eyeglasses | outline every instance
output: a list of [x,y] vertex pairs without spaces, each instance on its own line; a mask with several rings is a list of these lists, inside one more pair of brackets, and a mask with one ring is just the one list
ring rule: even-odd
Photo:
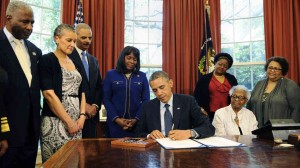
[[276,72],[283,70],[281,68],[273,67],[268,67],[268,70],[272,70]]
[[232,95],[231,98],[237,100],[247,100],[247,98],[243,96]]

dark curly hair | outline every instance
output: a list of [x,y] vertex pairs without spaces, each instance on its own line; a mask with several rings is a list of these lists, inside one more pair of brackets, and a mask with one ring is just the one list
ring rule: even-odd
[[270,62],[274,61],[280,64],[280,65],[282,69],[282,74],[284,77],[287,73],[289,69],[289,64],[287,60],[283,57],[278,56],[274,56],[274,57],[269,58],[266,63],[264,69],[265,67],[265,71],[267,71],[268,65],[269,67]]
[[218,53],[218,54],[214,56],[214,64],[216,65],[217,62],[221,59],[226,59],[228,62],[228,69],[230,69],[233,63],[233,59],[230,54],[226,53]]
[[137,60],[137,62],[136,66],[133,70],[133,73],[137,73],[140,69],[140,53],[139,49],[136,48],[132,46],[126,46],[126,47],[122,49],[121,53],[119,55],[117,62],[116,68],[117,72],[122,73],[123,73],[123,74],[127,72],[126,66],[125,63],[125,56],[130,55],[132,53]]

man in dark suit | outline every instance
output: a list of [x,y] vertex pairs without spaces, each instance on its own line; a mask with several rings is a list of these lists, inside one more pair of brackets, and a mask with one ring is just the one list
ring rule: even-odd
[[8,78],[8,87],[5,92],[4,101],[5,109],[9,120],[10,134],[8,141],[9,146],[7,151],[0,160],[0,167],[35,167],[35,163],[37,154],[40,126],[40,96],[39,77],[37,69],[38,61],[42,54],[41,50],[26,39],[31,35],[34,21],[34,17],[32,9],[29,5],[21,1],[14,1],[9,3],[6,13],[6,25],[0,32],[0,66],[6,71]]
[[82,71],[80,72],[82,77],[84,87],[86,99],[86,113],[88,118],[85,122],[82,134],[82,138],[96,138],[96,123],[99,122],[99,111],[101,106],[102,98],[102,79],[100,74],[100,70],[99,66],[98,61],[93,55],[90,55],[87,51],[91,43],[92,39],[92,32],[90,26],[84,23],[79,23],[76,27],[76,32],[77,36],[76,47],[75,45],[76,50],[73,50],[72,54],[69,56],[76,64],[81,66]]
[[7,85],[7,73],[3,70],[1,66],[0,67],[0,159],[6,151],[8,147],[7,138],[8,140],[9,132],[10,132],[9,125],[7,120],[6,113],[4,107],[4,103],[3,98],[5,94],[4,95]]
[[181,140],[191,138],[203,138],[208,137],[214,135],[215,130],[209,121],[208,117],[201,113],[196,101],[192,96],[177,94],[173,94],[171,90],[173,86],[173,81],[169,78],[168,74],[162,71],[156,71],[150,76],[149,83],[156,97],[156,98],[145,104],[141,109],[142,115],[141,119],[138,123],[137,136],[141,137],[146,136],[153,139],[160,138],[168,137],[173,140]]

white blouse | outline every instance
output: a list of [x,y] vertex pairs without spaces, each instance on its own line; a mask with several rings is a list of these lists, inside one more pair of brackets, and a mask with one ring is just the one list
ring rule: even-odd
[[[236,114],[232,108],[231,105],[228,106],[220,109],[215,112],[215,115],[212,124],[215,128],[215,135],[240,135],[240,133],[237,125],[235,121]],[[243,135],[252,135],[251,131],[252,131],[258,128],[258,123],[255,116],[252,111],[249,110],[245,108],[243,108],[237,113],[239,121],[239,125],[242,131]]]

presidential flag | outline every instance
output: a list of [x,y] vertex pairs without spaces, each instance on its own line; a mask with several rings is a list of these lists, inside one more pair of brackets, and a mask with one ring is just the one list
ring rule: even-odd
[[75,28],[77,24],[80,23],[84,23],[83,10],[82,0],[78,0],[77,11],[75,17],[74,26]]
[[202,43],[201,50],[199,58],[198,69],[198,75],[199,77],[206,74],[210,72],[214,69],[214,61],[215,51],[213,47],[212,39],[211,34],[209,21],[209,17],[207,9],[205,10],[206,20],[205,18],[204,32],[203,41]]

